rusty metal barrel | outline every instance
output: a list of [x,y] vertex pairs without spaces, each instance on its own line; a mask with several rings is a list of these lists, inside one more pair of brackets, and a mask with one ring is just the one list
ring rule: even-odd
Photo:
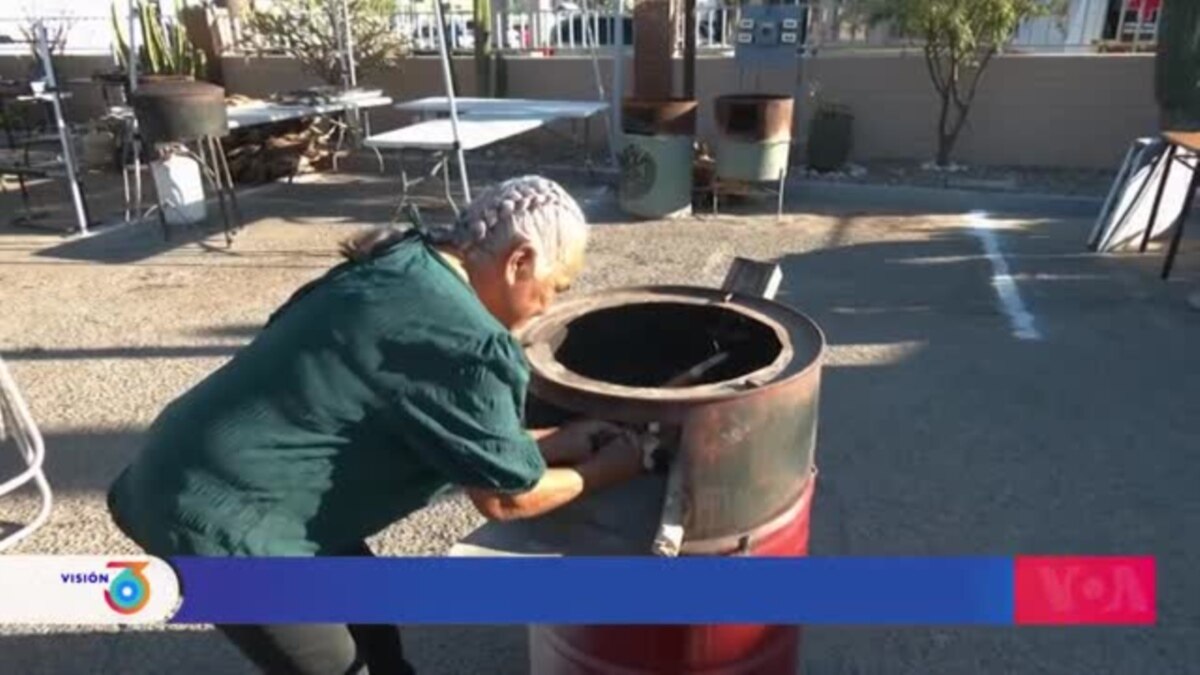
[[220,138],[228,135],[228,120],[224,88],[204,82],[184,80],[142,82],[132,96],[132,104],[144,139],[149,143],[165,143],[191,141],[206,137]]
[[754,182],[779,180],[786,172],[790,154],[794,106],[794,97],[783,95],[736,94],[716,97],[714,104],[718,128],[716,173],[719,178]]
[[[825,341],[819,328],[805,316],[777,302],[691,287],[644,287],[603,292],[562,302],[521,333],[532,369],[530,415],[533,426],[579,416],[633,424],[659,422],[666,436],[677,439],[677,461],[684,461],[683,487],[688,505],[681,555],[737,555],[802,556],[807,554],[810,510],[815,488],[814,467],[819,386]],[[598,675],[610,673],[791,673],[798,667],[800,630],[797,626],[733,625],[688,626],[537,626],[531,630],[531,671],[538,675]],[[636,496],[614,495],[608,507],[596,507],[577,522],[604,520],[610,532],[623,513],[634,519]],[[677,374],[721,354],[726,355],[698,380],[677,389],[660,386]],[[633,551],[649,553],[643,522],[630,527],[639,532]],[[556,528],[556,537],[586,536],[560,523]],[[697,588],[697,602],[702,602],[705,589]],[[522,525],[535,533],[537,523]]]

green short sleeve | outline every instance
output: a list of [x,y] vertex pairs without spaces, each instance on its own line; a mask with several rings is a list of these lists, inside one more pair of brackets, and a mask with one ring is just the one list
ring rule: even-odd
[[422,379],[398,394],[397,399],[399,432],[408,447],[448,482],[463,487],[488,489],[507,492],[523,492],[533,487],[545,472],[546,466],[537,444],[524,427],[522,418],[528,374],[518,347],[505,335],[488,340],[471,354],[457,357],[450,363],[427,364],[438,376]]

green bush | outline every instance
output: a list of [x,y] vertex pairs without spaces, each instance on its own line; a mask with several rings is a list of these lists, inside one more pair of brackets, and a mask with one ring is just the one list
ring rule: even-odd
[[[306,70],[332,85],[342,85],[345,76],[344,65],[339,49],[337,28],[340,24],[341,2],[327,0],[274,0],[268,10],[251,13],[247,23],[249,31],[262,42],[298,60]],[[398,65],[400,60],[407,52],[407,42],[392,26],[391,19],[394,6],[391,0],[347,0],[354,50],[356,70],[360,75]]]

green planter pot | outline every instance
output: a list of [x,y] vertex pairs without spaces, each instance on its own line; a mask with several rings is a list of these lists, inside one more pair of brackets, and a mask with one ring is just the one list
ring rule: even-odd
[[852,149],[854,117],[845,107],[823,106],[814,115],[810,123],[808,145],[808,167],[823,172],[835,171],[843,167],[848,160]]
[[1161,10],[1155,76],[1156,97],[1164,115],[1164,125],[1176,129],[1200,127],[1200,3],[1171,0],[1164,3]]

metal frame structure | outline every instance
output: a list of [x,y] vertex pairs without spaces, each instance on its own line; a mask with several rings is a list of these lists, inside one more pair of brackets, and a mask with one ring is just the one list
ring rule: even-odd
[[[460,117],[454,76],[449,54],[450,50],[445,9],[440,0],[434,0],[437,19],[439,57],[448,103],[448,110],[453,141],[453,152],[458,165],[460,182],[464,200],[468,203],[472,200],[463,144],[460,129]],[[620,75],[622,69],[623,31],[620,2],[613,13],[618,33],[614,69],[614,83],[612,94],[615,104],[611,109],[618,112],[612,113],[612,130],[619,129],[618,122],[621,92]],[[598,61],[597,39],[590,37],[591,26],[585,28],[585,41],[589,46],[598,93],[598,101],[604,104],[606,96],[600,76]],[[618,161],[613,139],[617,137],[610,130],[609,139],[610,158],[616,168]],[[435,175],[438,169],[436,165],[431,175]],[[443,176],[448,180],[448,174]]]
[[[127,119],[132,167],[124,166],[122,171],[125,196],[125,217],[127,222],[148,216],[150,212],[140,213],[143,200],[141,161],[142,149],[136,116],[131,112]],[[210,156],[215,164],[210,167],[201,160],[201,171],[217,192],[223,217],[225,213],[225,201],[222,195],[222,187],[226,187],[236,221],[240,221],[232,179],[219,139],[200,139],[197,153],[185,152],[195,160]],[[350,20],[349,4],[347,0],[328,0],[337,4],[334,23],[336,44],[343,67],[343,91],[347,92],[357,87],[357,66]],[[128,10],[127,93],[130,98],[137,89],[139,76],[138,69],[139,37],[138,24],[142,0],[128,0]],[[337,158],[346,137],[361,128],[364,136],[370,134],[368,113],[355,106],[347,106],[341,112],[353,115],[355,119],[353,125],[336,119],[336,113],[326,114],[316,113],[315,117],[328,119],[336,128],[337,138],[332,164],[337,170]],[[130,193],[131,173],[134,193],[132,202],[135,206],[131,209]],[[228,241],[231,235],[227,219],[225,235]],[[153,208],[159,210],[162,222],[161,203],[157,203]],[[376,153],[382,172],[383,168],[382,158]],[[361,114],[362,126],[358,123]]]
[[[28,202],[28,194],[24,179],[25,175],[65,178],[71,197],[78,233],[86,235],[89,231],[90,217],[81,180],[81,174],[74,138],[70,127],[66,121],[63,109],[63,100],[67,94],[61,88],[50,51],[49,42],[44,22],[37,20],[33,26],[33,45],[44,79],[37,83],[41,87],[33,87],[30,95],[17,97],[18,101],[30,101],[48,105],[54,126],[54,135],[47,135],[46,141],[57,141],[61,155],[61,160],[37,166],[19,166],[11,171],[18,176],[23,198]],[[11,133],[5,125],[11,142]],[[60,170],[64,175],[57,175]]]
[[[753,67],[754,89],[761,90],[761,70],[769,68],[784,70],[795,68],[796,84],[803,82],[805,60],[811,56],[809,42],[814,23],[812,4],[806,0],[800,0],[786,5],[756,5],[744,7],[737,28],[737,49],[735,53],[739,85],[748,79],[747,73]],[[787,160],[776,178],[759,181],[734,180],[720,177],[719,164],[714,165],[708,187],[711,192],[711,213],[718,216],[722,184],[743,186],[747,196],[754,194],[774,197],[776,201],[776,218],[782,222],[788,176],[791,170],[795,138],[789,140],[789,152]],[[718,141],[716,152],[719,156],[721,149]]]
[[43,439],[24,400],[4,362],[0,359],[0,442],[9,436],[14,440],[26,465],[26,469],[16,476],[0,484],[0,496],[7,495],[31,482],[38,490],[41,502],[37,515],[27,524],[0,537],[0,552],[8,550],[29,536],[48,520],[53,506],[53,496],[44,472],[45,447]]

